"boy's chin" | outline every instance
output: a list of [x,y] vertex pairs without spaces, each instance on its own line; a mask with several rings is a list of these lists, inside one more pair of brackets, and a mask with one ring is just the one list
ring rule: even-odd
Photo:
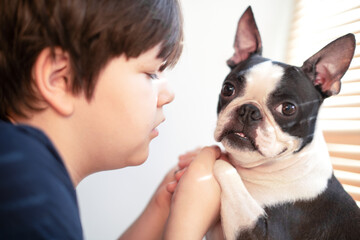
[[145,163],[149,156],[149,148],[145,149],[142,151],[138,151],[135,155],[131,156],[128,160],[126,160],[128,165],[126,166],[138,166],[143,164],[144,163]]
[[146,161],[148,157],[149,156],[142,158],[140,160],[140,158],[135,161],[134,161],[132,165],[128,165],[131,166],[137,166],[141,165],[146,162]]

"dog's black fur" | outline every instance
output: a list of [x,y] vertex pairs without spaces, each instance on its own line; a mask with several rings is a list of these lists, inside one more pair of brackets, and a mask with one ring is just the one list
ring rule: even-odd
[[255,239],[280,240],[360,240],[360,210],[354,201],[345,191],[342,186],[333,175],[328,184],[326,191],[313,200],[309,201],[299,201],[292,203],[281,204],[273,207],[265,208],[267,216],[259,219],[254,229],[245,231],[240,233],[238,240],[253,240]]

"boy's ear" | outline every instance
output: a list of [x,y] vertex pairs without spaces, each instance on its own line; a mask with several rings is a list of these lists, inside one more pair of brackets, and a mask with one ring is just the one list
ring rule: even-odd
[[55,48],[52,54],[51,48],[45,48],[38,56],[34,65],[33,73],[36,86],[40,94],[47,104],[51,107],[58,113],[63,116],[69,116],[73,113],[74,109],[73,95],[69,87],[70,83],[70,60],[68,54],[59,48]]
[[258,28],[256,24],[252,10],[253,9],[249,6],[245,12],[244,12],[239,21],[235,38],[234,47],[235,52],[233,56],[227,61],[228,66],[232,68],[236,66],[239,63],[249,58],[251,54],[257,53],[261,55],[262,53],[262,43]]
[[348,34],[344,36],[337,39],[330,43],[322,49],[307,60],[306,60],[301,68],[304,72],[312,81],[315,87],[319,89],[323,96],[325,98],[339,93],[341,86],[340,80],[348,69],[354,54],[356,43],[354,34]]

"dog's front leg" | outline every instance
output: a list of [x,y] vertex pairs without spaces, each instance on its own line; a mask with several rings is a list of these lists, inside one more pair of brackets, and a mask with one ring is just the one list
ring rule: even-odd
[[221,187],[221,220],[225,238],[228,240],[234,240],[239,236],[241,231],[254,228],[259,218],[264,215],[264,210],[252,197],[246,188],[240,176],[235,168],[229,163],[222,160],[215,161],[214,172],[215,176]]

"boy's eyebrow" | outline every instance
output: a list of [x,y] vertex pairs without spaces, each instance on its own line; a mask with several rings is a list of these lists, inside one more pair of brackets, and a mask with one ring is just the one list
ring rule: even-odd
[[163,61],[162,60],[161,58],[156,58],[153,62],[152,58],[151,60],[147,59],[148,60],[141,61],[136,64],[140,69],[152,69],[152,70],[162,72],[166,67],[167,60]]

